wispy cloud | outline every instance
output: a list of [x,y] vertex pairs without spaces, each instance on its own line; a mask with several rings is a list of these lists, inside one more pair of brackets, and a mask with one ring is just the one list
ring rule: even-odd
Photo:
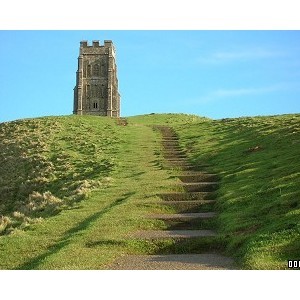
[[246,61],[262,59],[273,58],[279,57],[284,55],[284,53],[277,50],[263,49],[265,48],[258,47],[254,48],[250,48],[237,50],[225,51],[218,51],[198,58],[197,62],[203,64],[223,64],[235,62],[239,62]]
[[219,98],[235,97],[240,96],[244,96],[262,94],[273,92],[277,91],[282,89],[284,87],[281,85],[275,85],[273,86],[264,87],[252,88],[247,88],[227,89],[220,89],[215,91],[211,93],[211,96]]
[[210,92],[197,99],[192,100],[190,101],[194,104],[205,104],[221,100],[237,98],[239,99],[246,96],[250,96],[261,95],[285,90],[290,87],[289,86],[285,84],[278,84],[276,85],[269,86],[263,87],[253,87],[247,88],[225,89],[219,89]]

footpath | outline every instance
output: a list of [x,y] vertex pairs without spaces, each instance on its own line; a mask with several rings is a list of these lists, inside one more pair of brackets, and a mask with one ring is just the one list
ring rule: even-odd
[[[164,239],[170,239],[174,241],[172,247],[167,250],[168,254],[150,255],[131,255],[125,256],[117,260],[111,265],[109,269],[122,270],[215,270],[234,269],[234,261],[230,258],[219,254],[222,243],[215,229],[215,223],[216,213],[214,210],[214,206],[217,200],[215,193],[218,187],[218,175],[209,173],[204,171],[209,166],[205,165],[198,166],[194,166],[188,163],[186,155],[179,145],[178,137],[172,128],[165,126],[155,126],[161,132],[164,158],[164,167],[173,170],[175,175],[180,179],[184,192],[165,193],[159,195],[162,205],[172,206],[176,213],[171,213],[155,215],[150,215],[147,217],[158,219],[164,221],[167,225],[167,230],[148,230],[135,232],[131,238],[153,241],[158,241]],[[165,252],[163,248],[161,253]]]

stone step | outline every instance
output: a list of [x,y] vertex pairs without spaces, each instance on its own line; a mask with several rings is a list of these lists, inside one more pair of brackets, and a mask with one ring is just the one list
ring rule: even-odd
[[176,143],[172,144],[168,143],[164,143],[166,144],[163,144],[163,148],[166,149],[182,149],[182,147]]
[[[206,168],[210,166],[207,164],[192,164],[188,162],[186,162],[188,166],[191,166],[192,167],[191,170],[188,169],[183,171],[187,171],[193,171],[194,167],[196,169],[202,168]],[[200,170],[197,171],[200,172]]]
[[181,154],[185,154],[185,150],[180,148],[176,149],[172,148],[168,149],[164,148],[165,149],[161,149],[165,152],[163,153],[174,153]]
[[175,145],[179,145],[179,140],[163,140],[161,143],[161,145],[167,145],[168,144],[172,146]]
[[181,158],[175,157],[171,158],[166,159],[167,162],[176,163],[178,163],[176,162],[182,163],[182,162],[190,164],[185,157]]
[[[195,166],[189,165],[174,165],[176,164],[172,165],[166,166],[163,168],[168,169],[178,169],[182,171],[193,170],[195,169]],[[196,167],[199,168],[203,168],[201,167]]]
[[176,151],[178,150],[174,151],[176,150],[168,151],[164,150],[163,155],[167,155],[165,156],[172,155],[170,156],[174,155],[172,156],[177,155],[175,156],[179,155],[184,156],[186,159],[186,153],[185,155],[184,151],[180,150]]
[[165,153],[168,152],[172,153],[174,152],[179,153],[183,153],[184,155],[185,151],[185,150],[180,147],[175,147],[177,148],[173,147],[163,147],[162,149]]
[[214,193],[210,192],[196,192],[182,193],[178,193],[174,192],[172,193],[168,193],[158,194],[157,196],[166,201],[177,201],[196,200],[213,200],[216,198],[215,197]]
[[187,200],[183,201],[169,201],[151,202],[141,203],[137,205],[146,206],[153,206],[162,205],[172,207],[176,212],[181,213],[185,213],[204,212],[208,212],[212,210],[213,206],[216,202],[216,200]]
[[131,237],[135,238],[146,239],[170,239],[168,238],[181,239],[199,238],[204,237],[213,237],[217,236],[216,232],[212,230],[146,230],[144,231],[139,231],[133,234]]
[[181,167],[179,166],[181,170],[182,171],[187,171],[206,170],[204,169],[208,167],[208,165],[186,165],[188,166],[183,166]]
[[200,212],[209,211],[213,208],[212,207],[216,202],[216,200],[192,200],[178,201],[174,200],[176,201],[161,201],[159,204],[170,206],[178,212],[182,213],[195,212]]
[[180,185],[188,192],[210,192],[215,191],[218,187],[219,184],[216,182],[193,182],[191,183],[181,183]]
[[170,165],[181,166],[193,166],[193,165],[189,163],[185,160],[167,160],[164,162]]
[[184,161],[180,162],[181,161],[169,161],[165,160],[167,161],[163,162],[164,165],[172,167],[185,167],[189,168],[196,167]]
[[185,204],[195,204],[199,205],[212,204],[216,203],[216,200],[181,200],[176,200],[172,201],[168,200],[170,201],[160,201],[159,204],[168,205]]
[[162,132],[162,139],[168,138],[167,139],[171,138],[175,138],[179,139],[179,137],[173,130],[172,132],[168,131],[169,132]]
[[216,213],[214,212],[204,212],[200,213],[188,213],[170,214],[158,214],[146,216],[149,218],[164,220],[174,220],[183,221],[197,219],[205,219],[212,218],[216,216]]
[[182,153],[176,154],[171,153],[169,154],[164,154],[164,158],[167,159],[172,159],[170,160],[175,159],[173,160],[180,159],[187,159],[186,155],[184,154],[180,154]]
[[213,174],[201,172],[201,173],[196,174],[182,175],[177,176],[181,181],[186,183],[199,182],[216,182],[219,180],[219,176],[217,174]]
[[170,160],[166,159],[165,161],[165,165],[166,164],[174,166],[193,166],[185,160],[186,159],[180,160]]
[[163,146],[163,151],[168,151],[179,152],[183,152],[184,150],[184,149],[178,146],[174,147],[176,146],[173,147],[169,146],[165,146],[164,148]]
[[180,159],[178,160],[182,159],[186,160],[186,157],[184,156],[171,155],[167,156],[164,156],[164,159],[168,161],[168,160],[172,160],[171,161],[176,159]]
[[167,158],[169,157],[173,158],[172,157],[176,158],[177,157],[182,158],[186,158],[186,154],[184,152],[180,151],[176,152],[174,151],[170,152],[165,152],[164,151],[163,156]]
[[164,142],[166,143],[162,143],[162,146],[165,148],[181,148],[180,144],[177,142]]
[[231,270],[235,269],[234,266],[234,261],[230,258],[218,254],[212,253],[206,253],[202,254],[179,254],[157,255],[130,255],[122,257],[118,259],[111,265],[109,267],[110,270]]
[[175,144],[171,144],[167,143],[169,144],[163,144],[163,148],[166,149],[174,149],[178,150],[179,149],[184,149],[182,147],[177,144],[173,143]]
[[184,182],[180,184],[183,186],[198,186],[196,185],[203,186],[212,186],[219,185],[219,182]]

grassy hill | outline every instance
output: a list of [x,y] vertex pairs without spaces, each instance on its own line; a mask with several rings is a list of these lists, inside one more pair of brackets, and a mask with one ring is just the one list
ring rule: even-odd
[[[177,132],[191,162],[197,164],[207,163],[211,166],[209,170],[221,174],[221,185],[218,191],[218,230],[226,243],[225,252],[236,259],[242,268],[253,269],[286,269],[288,259],[296,259],[300,249],[300,161],[299,157],[300,139],[300,115],[284,115],[280,116],[213,120],[192,115],[176,114],[152,114],[127,118],[127,125],[110,118],[87,116],[50,117],[24,120],[0,124],[0,234],[0,269],[103,269],[115,258],[126,253],[156,253],[162,245],[145,242],[138,242],[125,238],[129,233],[139,229],[163,228],[163,222],[142,217],[147,213],[162,212],[171,209],[158,204],[157,193],[172,191],[178,180],[163,168],[159,133],[152,129],[151,125],[162,124],[173,127]],[[144,203],[153,201],[152,206]]]

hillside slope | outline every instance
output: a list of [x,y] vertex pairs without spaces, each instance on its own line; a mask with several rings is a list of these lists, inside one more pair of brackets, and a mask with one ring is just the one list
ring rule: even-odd
[[[143,218],[146,213],[164,213],[168,208],[158,204],[157,193],[173,191],[177,181],[162,165],[160,135],[150,126],[159,124],[173,127],[179,135],[181,144],[186,150],[190,161],[197,166],[207,162],[212,167],[206,171],[220,173],[221,183],[218,193],[218,226],[226,245],[227,254],[236,258],[242,268],[253,269],[287,269],[287,259],[299,259],[300,245],[300,206],[299,199],[300,167],[299,152],[300,130],[300,115],[212,120],[191,115],[177,114],[153,114],[127,118],[127,125],[114,119],[85,116],[52,117],[23,120],[0,124],[0,233],[0,269],[103,269],[116,258],[126,253],[156,253],[163,245],[130,241],[125,238],[127,234],[138,229],[157,229],[165,227],[163,222]],[[151,206],[146,201],[154,201]]]
[[226,119],[179,126],[175,126],[181,138],[183,146],[187,149],[191,162],[197,165],[205,162],[213,166],[213,171],[221,175],[222,180],[218,195],[219,221],[220,232],[226,237],[228,252],[237,258],[244,268],[255,269],[287,269],[288,260],[299,260],[300,246],[300,114],[265,117]]
[[86,116],[68,116],[64,117],[53,117],[25,120],[0,124],[2,145],[1,154],[1,216],[2,237],[0,235],[0,268],[5,269],[102,269],[117,257],[125,253],[149,253],[156,250],[158,246],[126,240],[126,234],[141,228],[162,228],[163,222],[145,219],[144,214],[151,212],[162,213],[164,208],[156,204],[148,206],[141,203],[146,200],[157,201],[156,193],[170,190],[176,180],[170,177],[167,171],[162,169],[158,159],[160,143],[158,133],[153,131],[151,127],[132,123],[126,124],[115,119]]
[[92,189],[97,188],[109,182],[109,176],[115,165],[115,149],[119,144],[119,137],[115,131],[115,121],[107,119],[88,119],[72,117],[50,117],[46,118],[24,120],[1,124],[0,129],[0,158],[1,162],[0,167],[0,213],[3,217],[0,221],[0,233],[8,233],[17,228],[24,228],[31,223],[39,222],[44,217],[55,214],[63,208],[85,198]]

